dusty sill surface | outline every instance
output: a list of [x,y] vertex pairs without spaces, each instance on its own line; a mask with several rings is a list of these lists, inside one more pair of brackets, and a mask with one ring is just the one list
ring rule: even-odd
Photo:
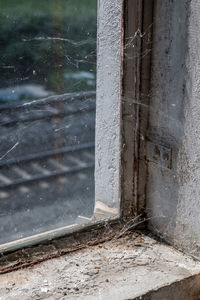
[[[107,242],[57,258],[49,260],[40,264],[27,268],[1,275],[0,278],[0,299],[23,299],[85,299],[107,299],[111,300],[132,299],[142,296],[146,294],[148,298],[141,297],[140,299],[174,299],[178,300],[180,298],[166,298],[158,296],[158,298],[150,297],[148,293],[174,284],[192,278],[196,278],[200,272],[200,263],[166,245],[161,244],[149,237],[136,233],[131,233],[123,237]],[[198,293],[200,286],[193,288],[192,293]],[[189,299],[200,299],[198,298],[188,298]]]

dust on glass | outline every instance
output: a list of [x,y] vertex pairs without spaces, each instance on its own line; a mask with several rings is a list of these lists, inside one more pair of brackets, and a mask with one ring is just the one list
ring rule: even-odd
[[0,244],[72,224],[92,217],[94,208],[94,158],[95,124],[96,74],[96,54],[97,0],[76,0],[38,1],[32,0],[6,1],[0,0],[0,129]]

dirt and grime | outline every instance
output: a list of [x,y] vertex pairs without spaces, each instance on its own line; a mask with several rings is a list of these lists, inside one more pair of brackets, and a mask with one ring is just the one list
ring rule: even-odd
[[160,243],[147,236],[136,233],[128,233],[123,237],[83,249],[74,253],[70,253],[62,257],[49,260],[31,267],[1,275],[0,284],[0,299],[5,300],[19,299],[23,300],[34,299],[92,299],[133,299],[145,292],[147,292],[153,287],[158,287],[175,282],[199,273],[200,271],[200,263],[197,262],[168,246]]

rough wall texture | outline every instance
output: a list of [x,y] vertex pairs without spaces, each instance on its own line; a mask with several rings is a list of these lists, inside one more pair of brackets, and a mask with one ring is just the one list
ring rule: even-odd
[[195,254],[199,256],[200,236],[200,119],[200,42],[199,38],[200,24],[200,4],[198,0],[194,0],[190,1],[186,0],[168,0],[164,1],[156,1],[155,7],[153,53],[152,60],[152,83],[148,139],[159,149],[161,145],[166,147],[167,151],[172,155],[171,167],[168,167],[159,160],[155,162],[155,157],[149,158],[148,169],[147,200],[148,214],[152,217],[151,224],[156,231],[163,235],[169,240]]
[[188,49],[186,65],[187,65],[185,105],[185,119],[183,131],[183,137],[182,146],[179,152],[178,162],[177,166],[179,181],[179,193],[177,211],[176,235],[181,236],[181,242],[189,247],[194,248],[199,256],[200,244],[200,41],[199,37],[200,27],[200,20],[199,16],[200,10],[200,2],[197,0],[192,0],[190,6],[190,12],[188,28]]
[[118,206],[120,194],[119,187],[120,169],[119,171],[120,162],[120,127],[119,123],[120,117],[120,88],[121,66],[121,26],[122,0],[109,1],[105,0],[100,0],[98,8],[100,17],[98,21],[98,50],[97,85],[96,130],[96,166],[95,177],[96,187],[95,198],[111,206]]

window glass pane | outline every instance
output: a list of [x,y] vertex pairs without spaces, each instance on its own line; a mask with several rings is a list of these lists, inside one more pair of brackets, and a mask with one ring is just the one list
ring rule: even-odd
[[96,41],[97,19],[97,0],[45,0],[41,1],[35,0],[0,0],[0,147],[0,244],[79,222],[79,220],[88,220],[93,216],[94,206],[94,162],[96,82]]
[[105,0],[42,0],[0,1],[0,168],[0,240],[1,250],[12,249],[50,237],[58,236],[90,222],[107,218],[119,216],[120,197],[121,193],[120,188],[121,116],[122,36],[122,0],[109,1]]

